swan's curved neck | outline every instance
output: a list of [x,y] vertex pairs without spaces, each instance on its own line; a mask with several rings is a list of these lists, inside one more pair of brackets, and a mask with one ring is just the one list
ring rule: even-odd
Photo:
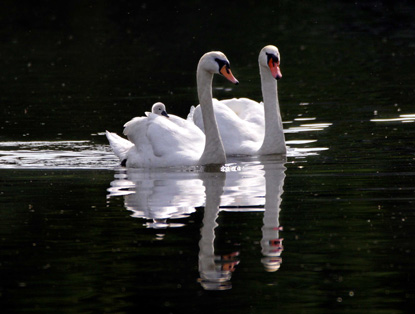
[[282,122],[279,105],[277,83],[276,79],[272,76],[270,71],[265,69],[261,65],[260,67],[261,84],[264,104],[265,124],[265,134],[263,143],[259,151],[260,154],[286,154],[286,148]]
[[197,74],[197,83],[198,95],[201,108],[206,138],[204,150],[199,162],[201,165],[216,164],[226,164],[226,157],[225,152],[218,128],[213,108],[212,95],[212,86],[213,74],[206,71],[198,67]]

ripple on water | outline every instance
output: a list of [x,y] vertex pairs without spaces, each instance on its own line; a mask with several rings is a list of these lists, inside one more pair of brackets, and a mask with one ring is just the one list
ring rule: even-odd
[[[53,168],[80,169],[84,168],[89,169],[112,169],[119,165],[119,160],[113,153],[109,145],[96,144],[88,140],[81,140],[77,141],[16,141],[0,142],[0,169],[11,168]],[[296,139],[287,141],[288,149],[287,156],[293,158],[303,158],[307,156],[318,154],[321,151],[329,149],[325,147],[307,147],[308,144],[314,143],[318,140],[306,140]],[[286,133],[303,134],[308,132],[321,131],[329,127],[332,123],[308,123],[295,126],[296,122],[313,121],[317,119],[313,117],[300,117],[286,123],[295,124],[283,131]],[[400,116],[403,122],[412,122],[415,118],[414,114]],[[373,119],[375,122],[380,120]]]
[[374,122],[398,122],[407,123],[411,123],[415,122],[415,114],[402,114],[398,116],[400,117],[388,118],[382,118],[372,119],[369,121]]
[[102,169],[108,168],[112,168],[120,163],[114,155],[108,145],[95,144],[90,141],[84,140],[82,141],[42,141],[0,142],[0,168],[81,168],[86,168],[91,169],[98,168]]
[[[292,121],[288,121],[284,123],[287,124],[293,125],[288,128],[284,129],[284,134],[302,134],[306,133],[319,131],[323,131],[332,125],[332,123],[325,123],[321,122],[311,123],[301,123],[307,121],[314,121],[317,119],[314,117],[297,117]],[[305,140],[297,139],[292,140],[287,140],[286,143],[288,147],[287,156],[293,158],[302,158],[313,155],[318,155],[319,152],[324,151],[330,149],[327,147],[308,147],[304,146],[318,141],[315,139],[309,139]],[[296,122],[300,122],[300,125],[295,125]]]

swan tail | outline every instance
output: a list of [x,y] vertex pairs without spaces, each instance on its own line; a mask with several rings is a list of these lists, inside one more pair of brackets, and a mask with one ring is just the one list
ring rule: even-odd
[[120,160],[121,162],[125,162],[123,161],[126,160],[128,151],[134,146],[134,144],[126,139],[125,139],[121,137],[115,133],[107,131],[106,132],[106,136],[109,142],[111,147],[115,154]]

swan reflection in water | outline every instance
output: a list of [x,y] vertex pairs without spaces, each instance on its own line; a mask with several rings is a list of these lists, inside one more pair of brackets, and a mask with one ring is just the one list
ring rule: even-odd
[[150,228],[161,229],[169,227],[181,227],[185,224],[172,223],[167,220],[172,219],[176,219],[185,218],[195,211],[195,207],[202,206],[205,201],[205,193],[203,183],[199,177],[199,173],[190,171],[186,172],[176,171],[133,169],[120,169],[115,176],[115,180],[111,182],[111,186],[108,190],[110,197],[123,195],[125,208],[131,211],[134,218],[140,218],[152,221],[145,224]]
[[238,159],[237,166],[222,167],[221,171],[180,171],[125,169],[118,171],[108,190],[110,197],[123,195],[125,207],[132,212],[132,217],[150,220],[145,226],[155,229],[184,226],[184,224],[173,223],[171,220],[188,217],[196,211],[196,207],[204,207],[203,222],[199,244],[199,282],[205,290],[225,290],[232,288],[231,279],[232,273],[239,263],[239,251],[232,252],[222,255],[215,255],[215,230],[218,226],[217,219],[220,211],[233,212],[241,212],[264,211],[263,217],[261,247],[262,257],[261,261],[266,271],[272,272],[278,270],[282,261],[281,256],[283,248],[279,233],[282,229],[279,223],[279,214],[285,174],[284,160],[270,159],[263,156],[258,159],[248,158],[248,162]]
[[231,288],[231,276],[239,262],[238,257],[240,252],[233,252],[219,256],[215,255],[215,229],[218,225],[216,221],[220,211],[246,212],[259,211],[264,211],[261,242],[262,262],[266,271],[271,272],[277,271],[282,263],[281,254],[283,250],[282,241],[278,233],[283,229],[279,223],[279,214],[285,176],[285,170],[284,161],[269,161],[267,157],[261,157],[262,162],[247,163],[238,171],[231,171],[221,176],[204,173],[202,179],[206,189],[206,201],[204,212],[203,225],[201,231],[201,239],[199,243],[199,264],[200,282],[205,290],[225,290]]

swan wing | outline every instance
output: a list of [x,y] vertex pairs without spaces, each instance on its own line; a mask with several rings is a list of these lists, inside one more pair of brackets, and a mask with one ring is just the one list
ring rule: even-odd
[[190,127],[188,119],[184,119],[178,116],[170,114],[169,116],[169,120],[179,126],[179,127],[186,128],[186,129]]
[[[222,100],[213,99],[214,111],[222,140],[227,155],[237,155],[252,154],[257,151],[264,137],[264,110],[262,104],[247,98]],[[203,119],[200,106],[199,104],[192,112],[193,122],[204,132]]]
[[245,121],[254,123],[261,127],[265,127],[264,114],[264,106],[262,102],[260,103],[248,98],[235,98],[231,99],[221,100],[220,103],[225,105],[231,109],[241,119]]
[[106,132],[106,136],[109,142],[112,149],[117,157],[122,161],[126,158],[128,152],[134,145],[133,143],[128,140],[121,137],[115,133],[107,131]]
[[123,132],[131,142],[139,146],[142,142],[143,144],[148,140],[145,138],[145,134],[148,126],[148,117],[136,117],[124,124],[124,130]]
[[138,117],[133,119],[125,124],[124,133],[136,146],[128,152],[127,161],[127,167],[164,167],[175,166],[196,165],[204,149],[204,134],[193,124],[179,117],[170,115],[170,118],[150,113],[148,117]]
[[152,146],[155,155],[164,158],[181,158],[187,155],[186,159],[193,158],[196,162],[200,157],[204,148],[205,136],[195,125],[188,121],[171,114],[169,119],[162,117],[154,117],[154,119],[149,119],[149,126],[147,132],[147,136]]

